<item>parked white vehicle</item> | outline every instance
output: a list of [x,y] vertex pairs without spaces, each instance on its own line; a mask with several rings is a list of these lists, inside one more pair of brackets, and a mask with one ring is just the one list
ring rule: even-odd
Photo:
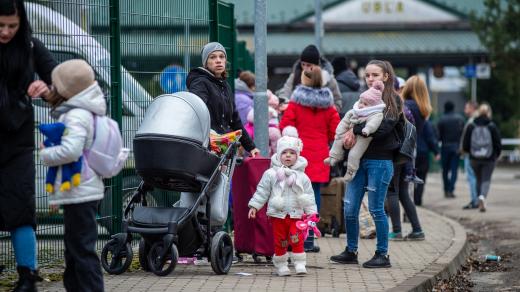
[[[30,23],[33,29],[35,37],[41,40],[50,51],[58,62],[78,58],[86,60],[95,70],[97,80],[109,100],[109,96],[111,80],[110,69],[110,53],[99,42],[68,18],[58,12],[40,4],[26,2],[25,5]],[[133,145],[132,141],[144,115],[146,109],[153,99],[148,93],[131,75],[125,68],[121,67],[122,83],[122,104],[123,108],[122,127],[124,146],[132,149]],[[44,184],[46,168],[38,166],[36,182],[37,212],[45,213],[48,209],[47,201],[44,189]],[[36,125],[51,122],[48,105],[43,100],[35,100],[35,119]],[[123,190],[136,187],[139,182],[137,176],[123,177]],[[111,197],[106,197],[100,209],[100,215],[104,216],[111,213]],[[125,168],[133,168],[133,151],[131,153]],[[44,139],[36,129],[35,134],[38,142]],[[107,107],[110,113],[110,101]]]

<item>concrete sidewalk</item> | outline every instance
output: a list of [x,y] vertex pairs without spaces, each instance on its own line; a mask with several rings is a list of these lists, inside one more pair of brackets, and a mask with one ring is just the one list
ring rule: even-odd
[[[105,274],[105,291],[277,291],[411,291],[421,291],[431,287],[434,277],[449,270],[455,271],[467,252],[466,233],[458,223],[424,209],[418,209],[427,240],[418,242],[390,242],[390,258],[393,267],[388,269],[365,269],[358,265],[345,265],[330,263],[329,257],[342,251],[345,246],[344,234],[339,238],[326,237],[318,240],[322,251],[316,254],[308,253],[308,275],[304,277],[278,277],[272,274],[273,269],[271,265],[254,263],[250,257],[243,262],[233,265],[228,275],[221,276],[215,275],[209,265],[178,265],[175,271],[167,277],[161,277],[139,270],[115,276]],[[359,259],[361,263],[371,258],[375,249],[375,240],[360,240]],[[44,282],[39,285],[40,291],[64,291],[62,283],[52,282]],[[410,232],[410,224],[403,224],[404,232]],[[248,276],[237,275],[241,272],[253,274]]]

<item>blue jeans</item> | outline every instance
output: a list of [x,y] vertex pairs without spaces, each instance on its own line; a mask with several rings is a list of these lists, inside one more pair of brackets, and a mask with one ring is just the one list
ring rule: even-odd
[[473,206],[477,206],[478,204],[477,186],[475,173],[472,167],[470,161],[469,154],[464,155],[464,167],[467,180],[469,185],[471,198],[471,203]]
[[444,192],[453,192],[454,190],[457,177],[458,166],[459,160],[458,145],[454,144],[449,144],[442,147],[441,152],[442,174],[444,188]]
[[393,175],[393,164],[391,160],[374,160],[362,159],[358,170],[352,181],[348,184],[344,199],[344,209],[347,239],[347,249],[352,252],[356,252],[358,248],[359,230],[359,213],[361,202],[366,190],[368,193],[368,207],[376,227],[377,242],[376,249],[381,254],[386,255],[388,250],[388,237],[389,227],[386,214],[384,210],[384,204],[387,191],[390,182]]

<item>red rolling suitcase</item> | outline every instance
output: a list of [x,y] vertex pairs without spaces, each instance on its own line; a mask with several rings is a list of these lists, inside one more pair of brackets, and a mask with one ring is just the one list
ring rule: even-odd
[[252,254],[255,262],[259,262],[258,255],[265,256],[269,261],[274,253],[274,244],[271,224],[266,214],[267,204],[256,213],[256,219],[252,220],[248,218],[248,210],[249,212],[248,202],[255,192],[258,184],[263,174],[270,166],[270,158],[246,158],[241,164],[236,166],[232,180],[232,193],[235,249],[238,257],[241,259],[240,253],[245,253]]

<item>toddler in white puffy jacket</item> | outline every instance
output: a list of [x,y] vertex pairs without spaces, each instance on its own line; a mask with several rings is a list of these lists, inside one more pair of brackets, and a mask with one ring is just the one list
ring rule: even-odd
[[103,278],[99,259],[96,252],[97,230],[96,214],[99,201],[104,197],[104,187],[102,178],[90,168],[86,159],[82,160],[80,184],[66,191],[60,190],[61,165],[76,161],[92,145],[94,137],[94,115],[106,115],[106,102],[103,92],[95,80],[95,74],[89,64],[82,60],[69,60],[55,67],[52,73],[52,79],[53,87],[52,94],[47,100],[52,106],[51,116],[65,125],[65,130],[61,139],[61,144],[41,149],[39,155],[44,165],[59,167],[54,193],[49,194],[49,204],[54,206],[62,205],[64,212],[65,263],[66,267],[63,280],[66,291],[103,291]]
[[277,142],[277,152],[271,157],[271,168],[264,173],[255,193],[249,202],[249,218],[255,218],[257,210],[261,209],[267,201],[267,214],[271,219],[273,229],[275,253],[273,257],[273,263],[279,276],[291,275],[288,266],[288,246],[292,246],[292,259],[297,274],[306,274],[306,256],[303,243],[305,230],[299,230],[296,225],[297,221],[301,220],[304,214],[310,215],[318,213],[310,178],[304,173],[308,161],[300,155],[303,145],[294,127],[286,127],[283,132],[283,136]]

